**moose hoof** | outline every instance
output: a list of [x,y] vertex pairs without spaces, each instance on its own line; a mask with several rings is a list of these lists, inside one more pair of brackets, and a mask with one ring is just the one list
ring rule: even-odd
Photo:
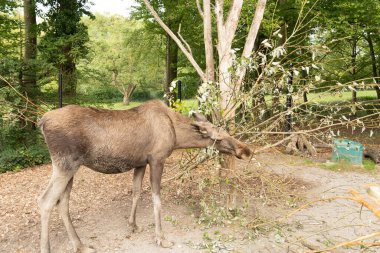
[[167,240],[163,238],[156,238],[156,242],[158,246],[160,246],[164,248],[169,248],[173,246],[174,244],[174,243]]
[[79,248],[76,252],[77,253],[96,253],[96,250],[90,246],[89,247],[85,246],[83,246]]
[[129,238],[131,237],[133,233],[138,233],[143,231],[144,230],[140,227],[136,225],[129,225],[127,229],[127,233],[126,237]]

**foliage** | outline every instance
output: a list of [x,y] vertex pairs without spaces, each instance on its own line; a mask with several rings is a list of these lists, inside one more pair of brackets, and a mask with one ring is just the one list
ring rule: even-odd
[[5,122],[3,117],[2,124],[2,130],[0,136],[0,173],[10,171],[22,169],[28,167],[46,163],[50,161],[50,157],[47,148],[44,143],[41,135],[38,130],[31,130],[28,128],[21,129],[16,126],[20,124],[20,122],[14,119],[11,124]]
[[3,56],[14,53],[14,48],[17,47],[18,41],[20,36],[19,31],[20,22],[17,17],[15,10],[18,6],[18,1],[12,0],[0,1],[0,32],[1,36],[0,43],[0,55]]
[[[152,5],[166,24],[177,34],[179,34],[184,39],[191,49],[193,55],[203,68],[205,64],[203,38],[203,29],[202,20],[200,16],[196,5],[196,1],[182,0],[177,0],[173,1],[167,0],[155,0],[150,1]],[[178,60],[177,79],[181,80],[183,84],[184,90],[183,94],[185,98],[190,98],[196,96],[196,91],[199,85],[199,78],[195,71],[180,50],[178,52]],[[143,21],[148,32],[162,36],[163,44],[167,42],[167,38],[163,38],[166,34],[154,20],[149,11],[145,8],[142,0],[137,0],[138,5],[134,7],[134,11],[132,13],[132,18]]]
[[366,0],[362,1],[354,1],[340,0],[338,1],[321,1],[316,7],[320,14],[320,22],[316,30],[316,38],[324,44],[330,44],[331,53],[327,55],[324,61],[324,65],[326,70],[326,77],[330,79],[337,80],[341,82],[351,81],[371,76],[371,64],[367,40],[369,35],[374,39],[378,47],[380,36],[378,29],[380,17],[380,3],[377,1]]
[[131,84],[137,85],[137,90],[159,90],[163,81],[164,72],[163,65],[163,52],[161,40],[159,36],[153,34],[149,34],[141,22],[132,20],[119,16],[104,16],[97,13],[95,19],[84,18],[83,22],[89,27],[90,42],[87,44],[91,49],[88,59],[81,60],[78,65],[79,73],[80,90],[86,93],[98,90],[112,89],[117,89],[123,94],[126,87]]
[[50,162],[50,156],[48,151],[44,144],[36,146],[32,146],[16,149],[11,148],[0,151],[0,173],[8,171],[14,171],[33,166],[44,164]]
[[76,76],[76,64],[79,59],[83,58],[87,55],[88,51],[86,44],[89,40],[88,35],[87,28],[81,21],[81,16],[86,15],[93,17],[91,13],[87,9],[88,0],[42,0],[40,1],[44,6],[49,8],[47,12],[44,16],[44,21],[40,24],[40,28],[43,32],[43,35],[38,46],[41,55],[46,61],[62,71],[64,92],[66,94],[72,96],[76,94],[77,77]]
[[57,67],[67,62],[72,60],[76,61],[86,55],[89,49],[84,45],[88,40],[87,29],[85,25],[80,23],[82,15],[87,15],[92,17],[86,6],[88,0],[71,0],[67,1],[59,0],[41,0],[41,2],[45,7],[49,7],[49,9],[45,16],[43,21],[40,26],[44,34],[40,42],[39,47],[42,54],[46,59]]
[[[0,1],[0,74],[12,80],[17,80],[21,66],[19,56],[19,48],[21,34],[21,29],[22,22],[20,21],[20,17],[16,12],[16,8],[19,7],[19,2],[14,0],[7,0],[3,1]],[[3,84],[0,80],[0,88]]]

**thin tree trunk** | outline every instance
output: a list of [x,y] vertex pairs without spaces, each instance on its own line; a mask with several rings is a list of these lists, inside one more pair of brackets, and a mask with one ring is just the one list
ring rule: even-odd
[[[276,81],[272,90],[272,114],[274,115],[278,112],[279,112],[281,107],[280,102],[280,94],[281,96],[280,86],[279,88]],[[281,24],[280,33],[283,36],[278,39],[278,44],[284,46],[287,40],[287,22],[288,21],[284,20],[282,26]],[[279,3],[281,5],[285,5],[287,1],[288,0],[280,0]]]
[[115,86],[113,87],[119,88],[118,85],[118,80],[117,82],[118,75],[118,71],[117,69],[113,69],[112,72],[112,86]]
[[177,78],[178,57],[178,46],[168,34],[166,34],[166,78],[165,85],[164,89],[165,93],[168,93],[171,82]]
[[[64,63],[59,66],[61,68],[62,72],[63,90],[63,94],[68,97],[75,97],[76,95],[77,82],[76,69],[76,64],[72,55],[72,43],[69,42],[62,46],[62,51],[64,55],[65,59],[64,58]],[[59,13],[67,18],[67,11],[73,8],[77,8],[77,2],[73,0],[59,0],[58,3]],[[71,29],[65,31],[65,35],[72,35],[74,31],[70,31]]]
[[36,12],[36,4],[35,0],[23,0],[24,8],[25,37],[24,60],[24,68],[22,80],[22,85],[25,92],[30,96],[35,95],[37,89],[36,80],[36,75],[35,62],[37,55],[37,35]]
[[[280,102],[280,97],[281,93],[280,88],[277,84],[277,82],[276,81],[272,90],[272,115],[274,115],[278,112],[279,112],[281,107]],[[287,36],[286,23],[285,21],[284,23],[281,27],[281,31],[280,32],[282,36],[279,40],[279,45],[284,45],[286,41]]]
[[[371,59],[372,67],[372,75],[376,83],[377,84],[378,80],[378,74],[377,69],[376,58],[373,44],[371,35],[372,34],[368,33],[367,40],[368,42]],[[374,86],[377,96],[377,98],[379,101],[380,103],[380,89],[379,85],[376,85],[375,84],[375,88]]]
[[[354,36],[352,38],[352,50],[351,59],[352,75],[354,81],[356,78],[356,65],[357,47],[357,38],[358,37]],[[352,92],[352,102],[356,103],[357,101],[357,92],[358,91],[354,90]]]
[[[23,60],[23,45],[24,43],[23,38],[23,34],[22,30],[23,30],[21,19],[20,17],[19,22],[19,62],[22,62]],[[22,87],[23,72],[23,68],[21,67],[19,67],[18,74],[18,82],[21,87]]]
[[74,62],[69,60],[61,66],[62,72],[63,90],[63,94],[69,97],[75,97],[76,95],[76,86],[77,82],[76,75],[76,66]]

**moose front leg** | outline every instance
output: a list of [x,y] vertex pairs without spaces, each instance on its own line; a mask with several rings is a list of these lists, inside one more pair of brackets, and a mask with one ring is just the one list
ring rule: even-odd
[[127,237],[130,237],[132,233],[141,231],[140,230],[140,229],[136,224],[136,214],[137,204],[140,197],[141,193],[142,182],[145,174],[146,166],[142,166],[144,167],[135,168],[134,170],[133,183],[133,198],[130,216],[128,222],[128,233]]
[[164,161],[157,162],[155,161],[150,163],[150,180],[152,192],[152,197],[154,209],[155,227],[155,240],[158,245],[165,248],[171,247],[174,244],[171,242],[166,240],[162,231],[161,220],[161,202],[160,197],[161,179],[164,165]]

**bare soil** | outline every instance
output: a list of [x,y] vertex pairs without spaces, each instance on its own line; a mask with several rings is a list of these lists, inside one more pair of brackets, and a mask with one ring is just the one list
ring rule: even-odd
[[[255,200],[252,217],[261,216],[263,221],[269,222],[265,229],[252,230],[249,226],[236,225],[207,228],[199,223],[192,208],[179,198],[175,199],[171,193],[178,191],[174,184],[167,183],[163,187],[162,201],[163,213],[163,228],[167,238],[176,244],[170,249],[159,248],[154,243],[153,209],[149,190],[144,191],[137,213],[137,222],[144,230],[127,239],[127,220],[130,210],[132,173],[113,175],[106,175],[94,172],[83,166],[75,176],[73,189],[71,195],[70,210],[74,225],[83,242],[94,247],[99,252],[228,252],[308,252],[312,249],[321,249],[371,233],[380,231],[380,223],[373,214],[356,203],[342,200],[327,202],[320,202],[303,209],[288,218],[271,223],[297,209],[302,204],[285,201],[287,206],[270,203],[264,198]],[[39,215],[36,200],[46,186],[51,172],[51,165],[46,165],[12,173],[0,174],[0,252],[39,252]],[[273,152],[258,155],[255,162],[249,165],[254,171],[258,162],[266,171],[284,177],[294,177],[309,186],[299,190],[302,194],[304,203],[324,197],[343,195],[348,195],[348,190],[355,189],[365,196],[365,185],[380,183],[379,169],[372,173],[355,171],[345,172],[336,172],[323,169],[307,163],[302,159]],[[55,209],[52,215],[50,229],[52,252],[73,252],[65,229]],[[334,252],[364,252],[359,248],[342,248]],[[166,171],[168,179],[175,174],[170,168],[172,161],[167,166]],[[380,252],[380,248],[369,248],[367,252]],[[146,174],[144,184],[145,188],[149,185]]]

